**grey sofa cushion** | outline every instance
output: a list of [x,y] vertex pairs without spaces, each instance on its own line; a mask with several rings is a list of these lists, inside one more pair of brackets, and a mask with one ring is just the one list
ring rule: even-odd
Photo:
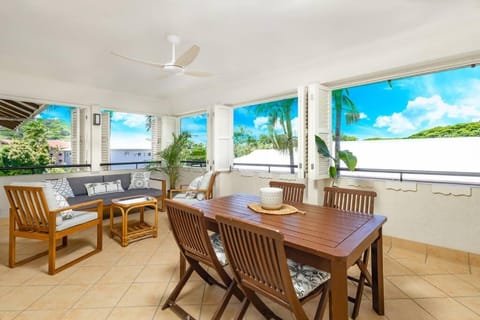
[[[103,182],[103,176],[101,175],[97,176],[93,175],[92,176],[74,177],[67,178],[68,181],[73,192],[76,198],[76,196],[88,195],[85,186],[86,183],[90,183]],[[67,200],[71,205],[70,200],[74,198],[68,198]]]
[[101,194],[93,196],[88,196],[87,194],[83,195],[76,196],[72,198],[68,198],[67,200],[70,205],[76,204],[93,200],[101,199],[104,201],[104,205],[110,205],[112,199],[127,197],[139,195],[143,195],[152,196],[158,198],[162,195],[162,190],[158,189],[151,188],[147,189],[139,189],[127,190],[123,192],[120,192]]

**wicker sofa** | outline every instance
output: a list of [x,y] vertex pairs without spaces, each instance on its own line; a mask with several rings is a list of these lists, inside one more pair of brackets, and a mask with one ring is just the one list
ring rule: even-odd
[[[149,177],[152,180],[161,182],[161,189],[149,187],[150,188],[141,188],[129,189],[131,182],[131,173],[126,173],[124,174],[94,175],[78,177],[68,177],[67,179],[75,197],[67,197],[66,200],[71,205],[93,200],[102,199],[104,203],[104,208],[108,209],[110,207],[112,199],[140,195],[146,195],[154,197],[159,201],[159,209],[164,210],[164,201],[167,193],[166,190],[166,180]],[[121,185],[124,191],[98,194],[89,196],[86,189],[85,184],[92,183],[113,182],[112,181],[121,180]]]

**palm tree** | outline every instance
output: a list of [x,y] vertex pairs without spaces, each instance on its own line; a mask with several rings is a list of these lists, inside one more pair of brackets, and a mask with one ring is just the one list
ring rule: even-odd
[[336,123],[335,128],[335,166],[338,173],[339,164],[340,164],[338,155],[340,154],[341,123],[342,117],[342,113],[345,113],[346,124],[351,124],[357,122],[360,118],[360,114],[357,109],[353,101],[349,97],[349,92],[347,88],[343,89],[334,90],[332,93],[335,110],[335,119]]
[[[262,115],[266,115],[268,118],[267,128],[268,126],[268,133],[272,141],[273,147],[275,149],[284,152],[288,152],[290,163],[290,172],[294,174],[294,148],[297,142],[293,134],[291,119],[291,108],[296,98],[291,98],[257,105],[255,109],[256,116]],[[278,124],[282,130],[280,135],[275,129]]]

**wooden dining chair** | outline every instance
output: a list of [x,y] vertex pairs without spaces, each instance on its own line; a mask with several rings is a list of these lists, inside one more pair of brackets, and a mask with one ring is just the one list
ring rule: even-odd
[[[8,185],[4,187],[10,205],[9,214],[9,264],[10,268],[21,265],[48,254],[48,274],[53,275],[81,261],[102,250],[102,236],[103,200],[95,200],[61,208],[57,208],[55,204],[55,198],[51,198],[48,190],[41,186],[30,186]],[[85,230],[90,228],[96,228],[97,235],[96,246],[93,250],[59,267],[56,267],[56,251],[67,246],[69,235]],[[23,259],[16,262],[16,242],[18,237],[48,241],[48,250]],[[68,220],[63,220],[60,213],[65,211],[70,210]],[[62,244],[57,247],[56,241],[62,239]],[[78,211],[83,208],[88,208],[89,211]]]
[[283,189],[283,200],[284,202],[295,203],[303,203],[303,200],[305,185],[301,183],[296,183],[280,181],[270,181],[269,184],[270,187],[275,187]]
[[297,320],[304,320],[308,319],[302,304],[320,294],[320,299],[316,311],[314,319],[322,319],[329,291],[329,284],[330,274],[307,265],[303,265],[286,258],[283,235],[279,231],[255,225],[249,222],[226,216],[217,215],[216,217],[226,252],[235,281],[242,289],[246,296],[238,313],[236,319],[241,319],[245,313],[252,299],[259,299],[258,293],[288,309],[292,312]]
[[[324,187],[324,201],[323,206],[328,207],[337,208],[346,211],[364,214],[374,214],[374,204],[377,194],[373,191],[334,187]],[[357,289],[355,297],[349,297],[349,301],[354,303],[352,314],[352,318],[355,319],[358,315],[364,288],[365,285],[371,286],[372,282],[372,278],[370,273],[368,270],[368,262],[370,254],[370,249],[369,247],[355,263],[360,271],[360,277],[356,278],[349,275],[349,279],[358,283]]]
[[[167,213],[172,233],[183,257],[188,262],[189,266],[174,289],[169,296],[161,309],[170,308],[183,319],[195,319],[176,303],[176,299],[194,271],[206,282],[210,285],[214,284],[226,290],[232,282],[231,278],[224,269],[227,262],[219,233],[208,234],[203,212],[195,207],[174,200],[166,199],[166,203]],[[220,319],[225,308],[232,294],[234,294],[242,301],[243,295],[238,289],[224,296],[215,313],[213,319]],[[200,263],[212,268],[220,277],[222,283],[216,280],[204,269]]]

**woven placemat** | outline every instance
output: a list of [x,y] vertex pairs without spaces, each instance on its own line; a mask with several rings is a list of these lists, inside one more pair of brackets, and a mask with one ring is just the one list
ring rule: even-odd
[[280,209],[273,209],[271,210],[262,208],[260,204],[258,203],[252,203],[247,206],[252,210],[258,213],[276,215],[286,215],[296,213],[298,210],[294,207],[290,205],[284,204],[283,203]]

